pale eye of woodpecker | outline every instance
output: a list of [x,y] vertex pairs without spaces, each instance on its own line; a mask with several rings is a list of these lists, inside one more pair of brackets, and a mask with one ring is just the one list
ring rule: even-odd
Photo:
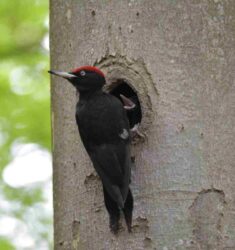
[[81,76],[85,76],[86,74],[86,72],[82,70],[80,73]]

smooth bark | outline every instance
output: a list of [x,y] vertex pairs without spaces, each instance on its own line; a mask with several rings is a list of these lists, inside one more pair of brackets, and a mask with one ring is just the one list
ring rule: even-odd
[[64,80],[52,77],[52,97],[54,180],[54,215],[55,249],[111,250],[116,249],[155,249],[159,250],[208,249],[214,250],[235,249],[235,86],[234,82],[235,70],[235,1],[205,0],[167,0],[161,1],[147,0],[117,1],[95,0],[51,0],[50,16],[51,38],[51,68],[68,71],[75,67],[88,64],[99,66],[107,75],[108,83],[120,79],[125,79],[137,92],[141,101],[143,114],[141,129],[148,137],[143,143],[140,139],[132,148],[135,164],[132,175],[132,188],[135,201],[133,233],[129,234],[124,225],[118,236],[112,235],[109,230],[107,213],[104,207],[101,184],[81,143],[75,121],[75,106],[77,98],[74,88]]

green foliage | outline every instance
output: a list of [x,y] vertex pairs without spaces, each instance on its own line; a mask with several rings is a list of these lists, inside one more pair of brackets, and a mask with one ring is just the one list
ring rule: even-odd
[[[0,149],[1,153],[0,162],[0,178],[2,193],[1,195],[14,206],[16,201],[18,205],[14,209],[7,211],[0,211],[1,215],[5,215],[14,216],[23,220],[31,207],[37,204],[43,204],[43,198],[41,186],[29,188],[13,188],[4,183],[2,176],[2,172],[6,166],[12,159],[11,147],[16,140],[20,140],[23,143],[35,143],[50,150],[50,97],[49,77],[47,71],[49,67],[48,52],[42,45],[42,41],[48,33],[47,20],[48,22],[48,0],[1,0],[0,3],[0,64]],[[43,215],[37,221],[42,228],[36,236],[38,241],[43,238],[49,241],[50,233],[51,219]],[[15,249],[7,238],[0,238],[0,249],[10,250]],[[48,228],[43,229],[43,225]],[[26,223],[30,224],[30,222],[24,221]]]
[[1,237],[0,238],[0,245],[1,249],[8,250],[15,250],[15,247],[10,243],[8,239]]
[[0,142],[1,150],[0,167],[2,170],[11,158],[9,149],[11,145],[16,138],[20,138],[25,142],[33,142],[41,144],[43,147],[50,148],[50,139],[49,86],[49,77],[47,73],[48,65],[48,53],[41,46],[42,40],[48,31],[45,24],[48,13],[48,2],[44,0],[24,0],[20,1],[16,0],[0,0],[0,27],[1,31],[0,42],[0,108],[0,131],[1,135]]

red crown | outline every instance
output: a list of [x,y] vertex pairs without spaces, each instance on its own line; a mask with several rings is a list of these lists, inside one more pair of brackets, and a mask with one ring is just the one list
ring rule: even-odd
[[103,77],[105,77],[104,73],[98,68],[93,66],[81,66],[83,67],[79,67],[72,70],[72,73],[77,73],[83,70],[88,71],[96,72],[98,74]]

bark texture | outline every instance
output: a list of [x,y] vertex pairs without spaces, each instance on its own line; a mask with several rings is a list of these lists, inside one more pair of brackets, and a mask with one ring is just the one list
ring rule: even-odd
[[143,115],[141,129],[147,136],[147,140],[137,142],[132,149],[136,164],[132,174],[132,188],[135,201],[133,233],[129,235],[125,227],[117,237],[109,233],[107,213],[104,208],[101,184],[82,145],[75,122],[75,110],[76,96],[74,88],[64,80],[52,77],[52,95],[54,182],[54,215],[55,249],[94,250],[132,249],[181,250],[187,249],[194,250],[222,250],[235,249],[235,82],[235,1],[231,0],[157,0],[123,0],[119,1],[97,0],[51,0],[50,18],[51,24],[51,69],[67,70],[86,64],[99,66],[107,75],[107,79],[111,82],[121,78],[126,80],[138,93],[142,105]]

